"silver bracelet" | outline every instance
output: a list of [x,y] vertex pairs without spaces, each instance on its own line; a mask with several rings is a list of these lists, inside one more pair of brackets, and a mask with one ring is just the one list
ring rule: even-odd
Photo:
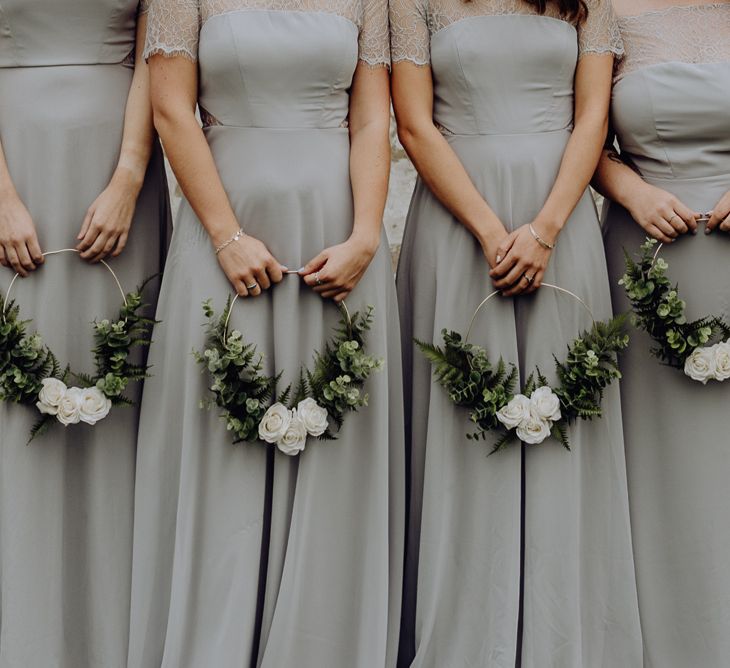
[[231,237],[220,245],[215,249],[215,254],[217,255],[223,250],[231,244],[239,240],[244,234],[243,230],[240,227],[239,230]]
[[550,243],[541,238],[535,230],[532,224],[529,224],[529,228],[530,232],[535,240],[544,248],[548,250],[554,250],[556,246],[556,243]]

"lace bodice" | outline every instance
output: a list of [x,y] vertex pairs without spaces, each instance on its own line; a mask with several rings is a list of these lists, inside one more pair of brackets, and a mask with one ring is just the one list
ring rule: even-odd
[[648,66],[669,62],[704,63],[730,62],[730,2],[674,6],[664,9],[647,11],[639,14],[619,17],[619,25],[625,48],[625,56],[615,67],[615,82],[629,73]]
[[302,12],[335,14],[351,22],[357,27],[359,35],[359,59],[372,66],[390,64],[387,0],[153,0],[149,18],[145,56],[161,53],[167,55],[181,55],[197,61],[200,31],[207,21],[213,17],[230,13],[248,11]]
[[[391,52],[393,62],[408,60],[421,66],[430,63],[430,40],[434,34],[455,23],[474,17],[509,15],[539,15],[536,7],[522,0],[390,0]],[[579,54],[612,52],[619,55],[622,51],[620,36],[616,20],[609,0],[588,0],[589,13],[587,18],[576,26],[578,34]],[[570,21],[568,17],[562,17],[553,3],[549,3],[544,16],[558,20]]]
[[0,67],[60,66],[71,65],[118,64],[129,60],[135,46],[137,17],[140,11],[146,11],[151,0],[52,0],[0,0]]

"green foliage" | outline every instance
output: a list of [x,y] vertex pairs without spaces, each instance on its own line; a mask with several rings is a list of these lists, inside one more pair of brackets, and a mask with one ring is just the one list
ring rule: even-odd
[[220,317],[216,315],[210,300],[203,303],[203,310],[207,320],[205,351],[193,353],[196,360],[210,375],[212,382],[209,389],[214,395],[214,401],[203,402],[208,407],[215,405],[222,409],[227,428],[234,436],[234,442],[253,441],[258,438],[258,426],[275,394],[277,378],[263,375],[263,357],[257,353],[255,345],[245,343],[242,333],[236,329],[226,334],[226,325],[233,303],[229,296],[224,310]]
[[[54,354],[44,343],[40,335],[36,333],[29,334],[27,328],[30,321],[20,320],[20,307],[13,300],[6,305],[4,295],[0,294],[0,317],[0,400],[27,406],[34,407],[44,379],[55,378],[65,382],[71,377],[77,379],[82,387],[97,386],[113,403],[130,405],[132,401],[122,395],[129,382],[144,379],[147,375],[148,366],[131,363],[130,358],[132,348],[149,346],[151,329],[155,322],[139,314],[144,306],[140,290],[127,295],[127,304],[122,307],[116,321],[103,320],[93,324],[95,344],[93,352],[96,368],[96,375],[73,372],[68,366],[63,368]],[[46,432],[56,419],[52,416],[42,415],[31,431],[30,440]]]
[[[497,452],[516,440],[515,430],[509,430],[498,420],[497,415],[514,397],[517,380],[517,370],[514,364],[508,364],[500,357],[495,367],[484,348],[464,341],[458,332],[443,330],[443,348],[420,341],[415,342],[433,368],[434,378],[446,391],[451,403],[469,410],[469,420],[477,426],[476,432],[466,434],[468,439],[486,438],[490,432],[497,436],[491,453]],[[552,389],[560,401],[562,418],[553,424],[551,433],[566,449],[570,449],[567,430],[567,425],[578,419],[588,420],[601,415],[601,404],[605,388],[614,380],[620,378],[616,355],[628,346],[628,336],[624,333],[625,317],[618,317],[606,322],[598,322],[571,343],[566,360],[562,362],[555,358],[558,387]],[[529,398],[537,388],[550,385],[539,368],[527,377],[522,393]]]
[[34,406],[44,378],[53,377],[62,379],[64,375],[57,359],[44,343],[38,333],[28,334],[27,327],[30,321],[21,321],[19,307],[13,300],[6,305],[4,295],[0,294],[0,400],[17,404]]
[[632,305],[635,325],[648,333],[654,343],[651,353],[662,362],[674,368],[683,369],[686,360],[695,348],[708,345],[718,338],[725,339],[730,337],[730,326],[720,318],[711,315],[688,323],[685,313],[686,303],[679,296],[678,286],[672,286],[667,276],[668,264],[662,257],[654,258],[658,241],[648,238],[640,249],[638,261],[625,253],[626,273],[620,281]]
[[589,420],[603,416],[601,407],[604,391],[613,381],[621,378],[616,355],[628,347],[629,339],[625,332],[626,316],[621,315],[606,322],[596,322],[591,329],[582,333],[568,348],[568,355],[563,363],[555,357],[558,386],[554,391],[561,401],[561,412],[565,421],[569,423],[578,419]]
[[[222,314],[217,317],[209,299],[203,304],[204,313],[208,321],[205,348],[202,352],[194,351],[194,358],[212,378],[210,390],[215,398],[202,404],[207,407],[218,406],[230,432],[234,433],[234,442],[258,440],[258,425],[274,401],[293,407],[306,397],[311,397],[326,410],[337,429],[341,427],[347,413],[368,405],[368,396],[362,388],[372,372],[382,368],[383,362],[367,354],[365,350],[365,336],[373,321],[373,308],[369,306],[364,314],[355,313],[349,321],[344,310],[333,337],[320,352],[315,352],[313,369],[301,368],[296,389],[289,386],[277,396],[276,387],[282,375],[266,376],[263,372],[263,356],[257,353],[256,345],[245,342],[241,332],[234,330],[226,335],[226,325],[232,305],[230,297]],[[333,430],[329,429],[319,438],[334,439]]]
[[435,381],[445,389],[450,400],[456,405],[468,409],[470,421],[476,425],[476,431],[467,434],[468,440],[485,438],[489,432],[496,431],[499,435],[494,451],[498,450],[512,440],[513,435],[504,428],[497,418],[498,411],[509,403],[513,397],[517,379],[517,370],[514,364],[507,365],[501,357],[494,368],[485,349],[477,345],[466,342],[458,332],[443,329],[442,334],[444,343],[443,347],[416,340],[416,344],[432,365]]

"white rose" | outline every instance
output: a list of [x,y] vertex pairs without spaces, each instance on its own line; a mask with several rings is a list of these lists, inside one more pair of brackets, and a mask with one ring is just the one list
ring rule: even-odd
[[72,387],[67,389],[58,407],[57,418],[65,427],[71,424],[77,424],[80,420],[80,414],[82,391],[79,387]]
[[714,354],[715,368],[715,378],[719,381],[724,381],[730,379],[730,342],[723,342],[716,345]]
[[686,360],[684,370],[685,374],[694,380],[705,384],[715,376],[715,355],[713,349],[703,348],[696,348]]
[[80,414],[80,420],[85,423],[90,425],[94,425],[108,415],[112,406],[112,402],[95,386],[90,388],[86,388],[81,391]]
[[525,443],[530,444],[537,444],[541,443],[549,437],[551,433],[551,426],[548,421],[542,419],[536,415],[532,415],[518,426],[516,430],[516,434],[519,439]]
[[261,421],[259,425],[259,438],[268,443],[275,443],[281,439],[287,431],[292,417],[291,411],[282,404],[277,402],[268,409]]
[[297,455],[305,448],[307,436],[307,430],[303,421],[298,415],[296,410],[292,411],[290,422],[286,433],[278,440],[277,445],[280,450],[285,454],[291,456]]
[[498,411],[496,417],[507,429],[514,429],[530,417],[530,399],[521,394],[516,394],[508,404]]
[[64,395],[67,390],[67,386],[61,381],[55,378],[45,378],[42,382],[42,387],[38,396],[39,400],[36,405],[40,412],[51,415],[56,415],[58,412],[58,408]]
[[561,420],[560,401],[557,395],[547,386],[537,388],[530,396],[532,412],[541,419],[551,422]]
[[303,423],[309,435],[317,437],[323,434],[328,429],[328,413],[326,409],[318,404],[313,398],[307,398],[299,402],[296,410],[298,416]]

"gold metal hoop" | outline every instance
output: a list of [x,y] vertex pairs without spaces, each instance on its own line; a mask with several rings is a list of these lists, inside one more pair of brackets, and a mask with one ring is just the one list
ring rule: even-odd
[[[228,337],[228,328],[234,305],[241,296],[237,292],[231,303],[224,326],[224,342]],[[344,300],[337,306],[346,314],[348,327],[351,328],[352,324],[351,314]],[[299,276],[298,272],[294,271],[286,271],[283,275]]]
[[[125,307],[128,306],[126,295],[119,279],[116,274],[105,260],[101,260],[100,263],[106,268],[113,278],[120,293]],[[10,300],[10,294],[20,274],[16,273],[11,281],[6,294],[2,312],[3,323],[4,322]],[[43,258],[65,253],[73,253],[80,254],[79,250],[70,248],[66,248],[43,253]]]
[[[547,283],[543,283],[540,289],[544,288],[548,288],[567,295],[571,296],[581,304],[589,314],[593,322],[595,323],[595,318],[593,312],[584,300],[574,293],[566,289],[559,286]],[[501,293],[500,289],[495,291],[488,295],[478,306],[474,312],[470,321],[468,329],[464,341],[468,342],[476,317],[484,306],[497,295]]]

